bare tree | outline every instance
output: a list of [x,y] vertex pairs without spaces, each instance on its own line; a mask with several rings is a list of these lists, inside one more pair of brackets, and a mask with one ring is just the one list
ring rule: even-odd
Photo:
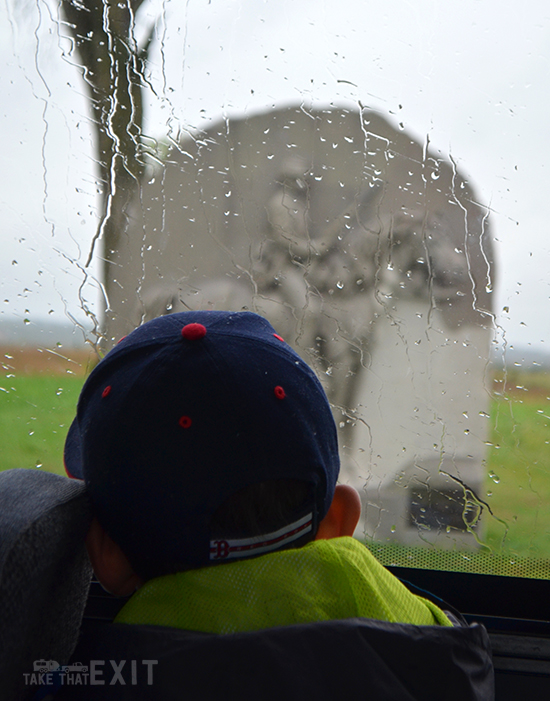
[[153,35],[153,26],[143,46],[139,47],[135,37],[135,16],[144,0],[61,0],[62,11],[67,21],[82,66],[83,78],[88,88],[91,104],[92,119],[96,133],[96,150],[102,193],[102,207],[98,228],[91,245],[86,266],[92,261],[98,240],[102,242],[102,271],[101,275],[108,302],[110,289],[113,281],[112,260],[121,235],[127,230],[127,207],[140,183],[144,168],[141,139],[143,118],[144,65]]

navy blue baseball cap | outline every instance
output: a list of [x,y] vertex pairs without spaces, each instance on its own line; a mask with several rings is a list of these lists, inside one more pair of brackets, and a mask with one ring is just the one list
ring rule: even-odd
[[[336,429],[327,397],[314,372],[276,332],[267,320],[251,312],[202,311],[177,313],[152,320],[125,337],[93,370],[81,391],[76,417],[65,441],[64,464],[69,476],[84,480],[99,522],[125,553],[137,573],[146,578],[262,554],[288,546],[309,533],[313,536],[330,506],[340,467]],[[270,533],[226,540],[213,538],[210,524],[215,511],[231,496],[242,489],[268,480],[300,480],[311,485],[311,498],[293,520]]]

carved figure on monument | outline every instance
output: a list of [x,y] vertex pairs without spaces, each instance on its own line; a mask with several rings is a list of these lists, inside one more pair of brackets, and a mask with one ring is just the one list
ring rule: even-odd
[[371,537],[416,542],[450,540],[472,544],[479,538],[482,504],[477,497],[483,484],[486,425],[481,417],[488,405],[485,375],[492,331],[491,290],[494,275],[487,215],[452,162],[421,144],[377,114],[364,111],[288,108],[218,124],[174,147],[161,169],[152,170],[134,207],[134,234],[122,242],[115,258],[116,277],[108,337],[119,337],[138,322],[163,313],[192,308],[250,309],[267,316],[283,337],[313,364],[326,387],[339,424],[347,478],[366,491],[364,528]]

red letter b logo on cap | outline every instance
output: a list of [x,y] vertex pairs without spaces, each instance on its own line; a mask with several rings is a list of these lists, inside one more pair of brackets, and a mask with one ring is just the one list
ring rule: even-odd
[[218,540],[213,542],[216,548],[216,550],[214,555],[214,559],[222,559],[226,558],[229,554],[229,545],[227,541],[223,540]]

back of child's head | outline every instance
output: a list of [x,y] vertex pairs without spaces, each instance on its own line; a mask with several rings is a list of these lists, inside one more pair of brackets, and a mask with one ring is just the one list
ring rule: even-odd
[[314,373],[261,316],[248,312],[210,312],[182,312],[152,320],[125,337],[93,370],[82,391],[76,416],[65,443],[65,462],[68,475],[84,479],[99,522],[126,555],[136,572],[144,579],[179,571],[232,561],[303,544],[314,537],[318,525],[330,507],[339,470],[336,430],[327,398]]

